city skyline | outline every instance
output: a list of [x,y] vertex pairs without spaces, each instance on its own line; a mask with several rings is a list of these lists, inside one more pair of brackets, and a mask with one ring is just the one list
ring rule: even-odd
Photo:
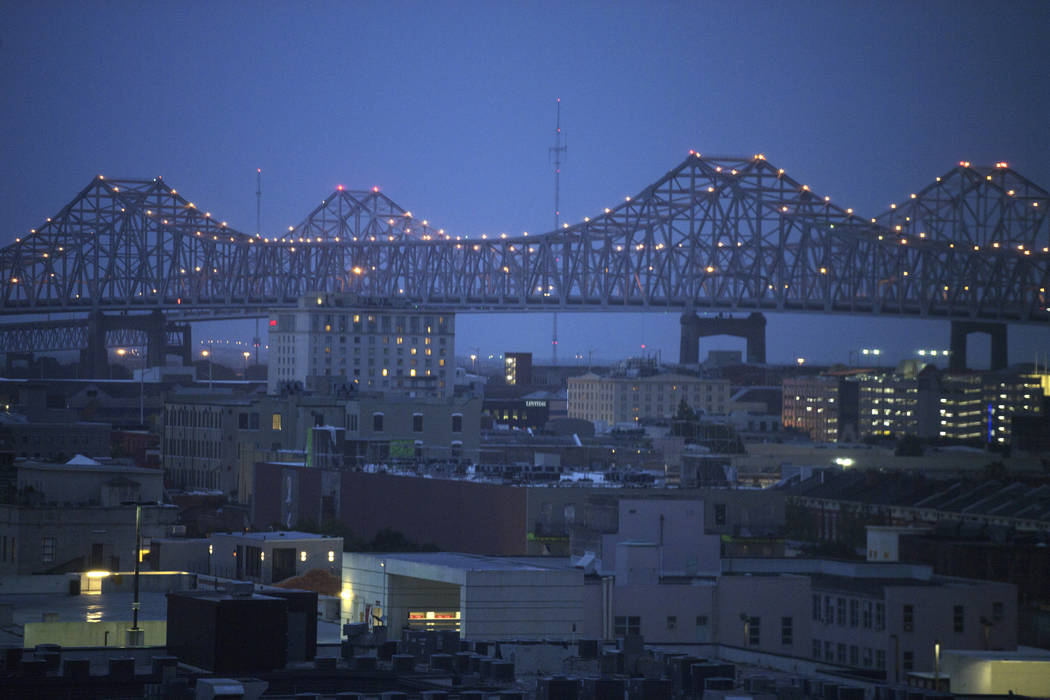
[[[220,4],[154,23],[150,8],[89,3],[18,6],[0,36],[4,91],[18,108],[2,115],[9,153],[0,199],[5,243],[57,212],[92,176],[161,176],[246,233],[256,230],[256,168],[262,168],[261,229],[283,231],[340,185],[359,190],[376,186],[415,215],[461,235],[544,232],[553,226],[554,174],[548,151],[554,143],[554,101],[560,97],[567,146],[561,176],[561,221],[576,222],[642,189],[684,158],[691,147],[705,153],[762,154],[819,194],[873,217],[967,159],[979,165],[1004,161],[1043,188],[1050,183],[1045,119],[1050,112],[1050,75],[1038,32],[1050,12],[1042,2],[995,7],[943,3],[777,8],[754,3],[730,8],[670,3],[655,8],[552,5],[360,6],[320,3],[305,6]],[[769,314],[770,361],[786,363],[799,356],[831,363],[862,347],[880,345],[900,356],[948,343],[947,323]],[[563,359],[602,342],[615,357],[658,348],[667,360],[678,356],[678,314],[562,316],[559,332]],[[550,315],[462,315],[463,345],[481,345],[491,334],[512,348],[550,355]],[[1014,326],[1010,331],[1011,362],[1028,361],[1048,345],[1047,328]],[[700,348],[741,347],[742,340],[703,341]],[[974,338],[974,362],[981,367],[986,340]],[[52,41],[36,42],[34,28],[44,26]]]

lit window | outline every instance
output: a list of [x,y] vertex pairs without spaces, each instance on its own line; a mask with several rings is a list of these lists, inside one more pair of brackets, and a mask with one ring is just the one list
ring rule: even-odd
[[282,431],[282,416],[278,413],[273,413],[272,416],[272,430],[277,431]]
[[334,551],[329,549],[328,554],[328,561],[330,562],[334,562],[335,557],[334,556]]

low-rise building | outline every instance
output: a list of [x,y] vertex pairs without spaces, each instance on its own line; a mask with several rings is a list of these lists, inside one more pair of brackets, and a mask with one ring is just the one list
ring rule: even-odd
[[591,373],[568,379],[568,417],[603,423],[608,426],[638,422],[644,419],[670,419],[675,415],[683,401],[699,414],[724,414],[731,409],[729,380],[711,379],[672,373],[643,376],[619,375],[604,377]]
[[158,470],[100,463],[80,458],[75,463],[61,464],[19,462],[4,468],[15,487],[6,491],[5,502],[0,503],[0,574],[32,574],[93,569],[117,570],[130,567],[136,555],[135,533],[136,503],[151,503],[141,507],[143,551],[148,551],[151,538],[165,535],[178,516],[176,507],[162,505],[162,473]]
[[343,538],[293,531],[272,531],[227,534],[214,532],[209,538],[210,571],[213,575],[264,584],[276,583],[314,569],[322,569],[338,577],[343,567]]

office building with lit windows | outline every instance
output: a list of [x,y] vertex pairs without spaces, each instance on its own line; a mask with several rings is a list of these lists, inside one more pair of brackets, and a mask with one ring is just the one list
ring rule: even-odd
[[784,427],[799,430],[808,434],[811,440],[818,442],[834,442],[838,440],[839,432],[839,413],[840,409],[839,392],[840,379],[836,377],[814,376],[787,377],[783,381],[781,421]]
[[710,379],[678,374],[655,374],[648,376],[614,376],[604,377],[589,373],[582,376],[568,378],[568,416],[611,425],[636,422],[647,419],[665,420],[674,417],[682,400],[698,413],[720,415],[728,413],[731,407],[730,382],[726,379]]
[[284,387],[298,383],[305,386],[311,377],[341,377],[358,389],[409,394],[419,396],[450,396],[453,392],[455,346],[454,315],[448,312],[424,311],[386,300],[376,300],[352,294],[313,294],[300,299],[297,309],[275,311],[269,321],[270,363],[268,377],[268,392],[275,395]]
[[1044,394],[1039,376],[1008,371],[943,374],[928,365],[920,371],[906,365],[894,374],[859,376],[859,432],[861,436],[915,435],[924,438],[1006,444],[1011,442],[1012,420],[1014,416],[1039,415]]

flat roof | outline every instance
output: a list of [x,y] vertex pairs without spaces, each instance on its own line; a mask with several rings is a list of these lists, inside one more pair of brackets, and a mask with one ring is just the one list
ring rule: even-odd
[[266,532],[247,532],[225,533],[212,533],[211,537],[228,537],[239,538],[257,541],[277,541],[300,540],[336,540],[341,538],[333,536],[297,531],[270,531]]
[[[535,571],[555,569],[573,569],[570,559],[566,557],[498,557],[456,552],[379,553],[367,552],[362,554],[412,563],[446,567],[466,571]],[[346,553],[350,555],[359,553]]]

